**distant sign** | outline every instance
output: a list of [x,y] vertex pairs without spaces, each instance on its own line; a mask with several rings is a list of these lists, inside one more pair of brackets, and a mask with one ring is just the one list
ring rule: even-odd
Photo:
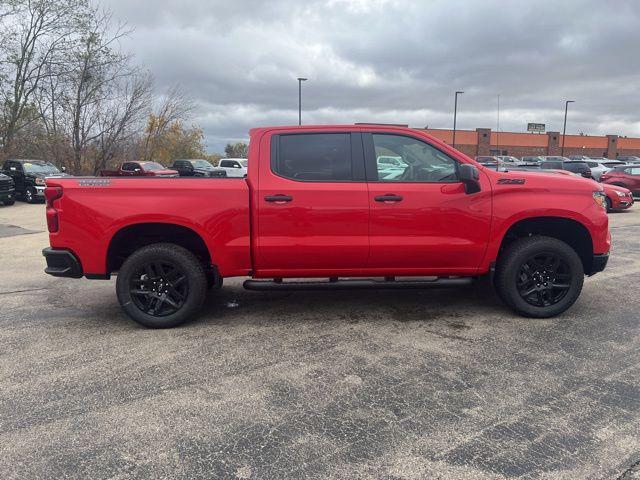
[[531,132],[540,133],[544,133],[545,131],[545,124],[537,123],[528,123],[527,127],[527,131]]

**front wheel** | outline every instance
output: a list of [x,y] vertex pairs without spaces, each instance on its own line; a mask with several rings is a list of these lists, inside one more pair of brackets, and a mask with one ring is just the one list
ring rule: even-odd
[[126,259],[118,273],[116,287],[117,295],[120,305],[133,320],[142,325],[152,328],[168,328],[177,326],[189,320],[201,307],[205,299],[207,288],[207,278],[203,266],[191,252],[180,246],[168,243],[158,243],[141,248]]
[[495,285],[500,296],[507,305],[523,316],[538,318],[546,318],[555,316],[565,311],[574,304],[581,292],[584,279],[584,270],[582,262],[576,252],[567,244],[557,239],[543,236],[534,236],[519,239],[508,245],[499,257],[496,272]]
[[24,198],[26,202],[30,204],[34,203],[35,199],[35,193],[33,189],[34,188],[28,187],[30,188],[27,188],[24,194]]
[[612,202],[609,197],[606,197],[605,201],[606,203],[606,211],[608,212],[612,211]]

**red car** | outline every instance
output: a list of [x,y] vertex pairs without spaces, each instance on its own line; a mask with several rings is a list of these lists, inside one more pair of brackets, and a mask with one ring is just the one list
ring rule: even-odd
[[99,175],[105,177],[128,176],[142,176],[165,177],[178,177],[179,175],[178,171],[169,169],[156,162],[146,161],[148,162],[123,162],[118,170],[102,170]]
[[606,197],[606,205],[608,211],[622,210],[630,208],[634,203],[632,192],[629,189],[615,185],[603,184],[604,190]]
[[601,179],[602,182],[607,184],[620,186],[632,191],[634,196],[640,196],[640,165],[629,164],[629,165],[618,166],[607,172],[602,174]]
[[[51,247],[44,250],[49,275],[78,278],[106,279],[117,272],[116,291],[121,306],[132,319],[148,327],[175,327],[195,314],[203,303],[208,287],[219,287],[224,278],[249,276],[243,287],[252,290],[281,290],[449,287],[471,283],[474,278],[488,274],[505,303],[521,315],[544,318],[560,314],[573,304],[581,293],[584,277],[605,269],[611,244],[602,186],[578,177],[526,171],[499,172],[479,165],[474,160],[424,132],[393,126],[364,125],[328,126],[273,127],[250,130],[248,178],[205,178],[187,177],[149,182],[134,178],[60,178],[47,180],[47,218]],[[397,157],[397,166],[390,170],[378,157]]]

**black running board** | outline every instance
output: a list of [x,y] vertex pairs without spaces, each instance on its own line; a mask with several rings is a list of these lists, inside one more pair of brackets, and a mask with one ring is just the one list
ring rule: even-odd
[[246,280],[243,285],[246,290],[262,291],[295,290],[301,291],[310,290],[338,290],[361,289],[416,289],[456,287],[469,285],[473,282],[473,277],[458,277],[452,278],[444,277],[431,280],[396,280],[392,278],[388,278],[384,280],[368,279],[331,279],[328,281],[284,281],[279,279],[275,280]]

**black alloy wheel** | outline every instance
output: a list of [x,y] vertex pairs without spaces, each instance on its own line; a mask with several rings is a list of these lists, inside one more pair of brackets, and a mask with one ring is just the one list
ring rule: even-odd
[[545,307],[557,304],[565,297],[571,285],[572,272],[569,265],[557,252],[544,252],[531,255],[521,266],[517,281],[517,289],[522,299],[534,306]]
[[137,272],[130,279],[130,294],[133,301],[140,310],[154,317],[162,317],[174,314],[183,307],[189,293],[189,285],[188,278],[179,265],[167,260],[150,261],[139,267]]
[[157,243],[140,248],[128,257],[118,271],[116,286],[117,297],[122,308],[135,322],[150,328],[168,328],[177,326],[189,320],[199,311],[206,297],[208,280],[204,264],[190,251],[178,245],[170,243]]

